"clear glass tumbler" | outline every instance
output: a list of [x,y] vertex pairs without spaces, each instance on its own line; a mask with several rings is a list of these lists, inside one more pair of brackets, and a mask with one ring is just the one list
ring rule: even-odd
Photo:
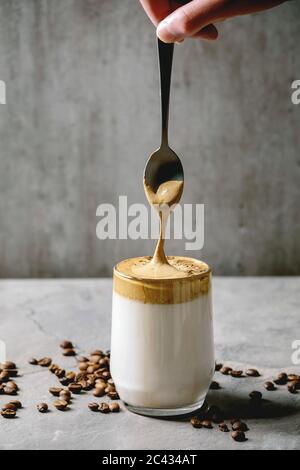
[[123,268],[123,263],[130,261],[121,262],[114,269],[111,356],[111,373],[120,397],[131,411],[148,416],[168,416],[185,414],[199,409],[203,404],[213,376],[215,364],[214,359],[212,305],[211,284],[211,270],[205,263],[187,258],[200,266],[199,273],[183,278],[150,280],[129,276]]

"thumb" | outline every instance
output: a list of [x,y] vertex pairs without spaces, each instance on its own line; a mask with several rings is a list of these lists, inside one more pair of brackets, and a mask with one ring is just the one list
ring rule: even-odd
[[219,15],[220,11],[226,2],[228,0],[194,0],[177,9],[158,24],[157,31],[157,35],[163,42],[170,43],[181,41],[187,37],[190,37],[195,35],[201,30],[211,24]]

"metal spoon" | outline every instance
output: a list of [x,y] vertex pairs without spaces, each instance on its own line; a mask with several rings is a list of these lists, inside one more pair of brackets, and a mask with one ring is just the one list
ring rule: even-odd
[[169,105],[172,66],[174,49],[174,44],[167,44],[158,39],[158,50],[160,74],[161,100],[162,126],[162,131],[161,144],[160,148],[151,155],[146,165],[144,172],[144,179],[146,184],[148,184],[155,193],[161,184],[171,180],[184,181],[184,174],[182,164],[179,158],[173,150],[169,147],[168,140]]

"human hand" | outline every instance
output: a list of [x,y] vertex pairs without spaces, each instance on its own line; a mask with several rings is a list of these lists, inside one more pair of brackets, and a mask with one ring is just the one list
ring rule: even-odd
[[180,42],[189,37],[200,38],[211,40],[217,39],[218,35],[218,31],[214,23],[237,16],[262,11],[279,5],[288,0],[195,0],[191,1],[177,0],[139,0],[151,20],[157,28],[157,34],[160,39],[167,43]]

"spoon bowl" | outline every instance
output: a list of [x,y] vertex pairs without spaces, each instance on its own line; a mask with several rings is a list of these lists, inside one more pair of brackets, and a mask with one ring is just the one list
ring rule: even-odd
[[184,181],[184,176],[183,167],[180,158],[176,154],[170,147],[166,146],[162,146],[151,155],[146,165],[144,172],[144,180],[152,189],[156,193],[160,185],[168,181],[176,180],[179,181]]
[[170,96],[171,78],[173,58],[174,48],[174,44],[167,44],[158,39],[158,51],[160,75],[160,88],[161,104],[162,126],[162,131],[161,144],[160,148],[153,153],[148,160],[144,172],[144,181],[146,185],[150,187],[155,194],[160,186],[168,181],[177,181],[184,182],[184,176],[183,167],[180,159],[173,150],[169,147],[168,140],[169,105]]

